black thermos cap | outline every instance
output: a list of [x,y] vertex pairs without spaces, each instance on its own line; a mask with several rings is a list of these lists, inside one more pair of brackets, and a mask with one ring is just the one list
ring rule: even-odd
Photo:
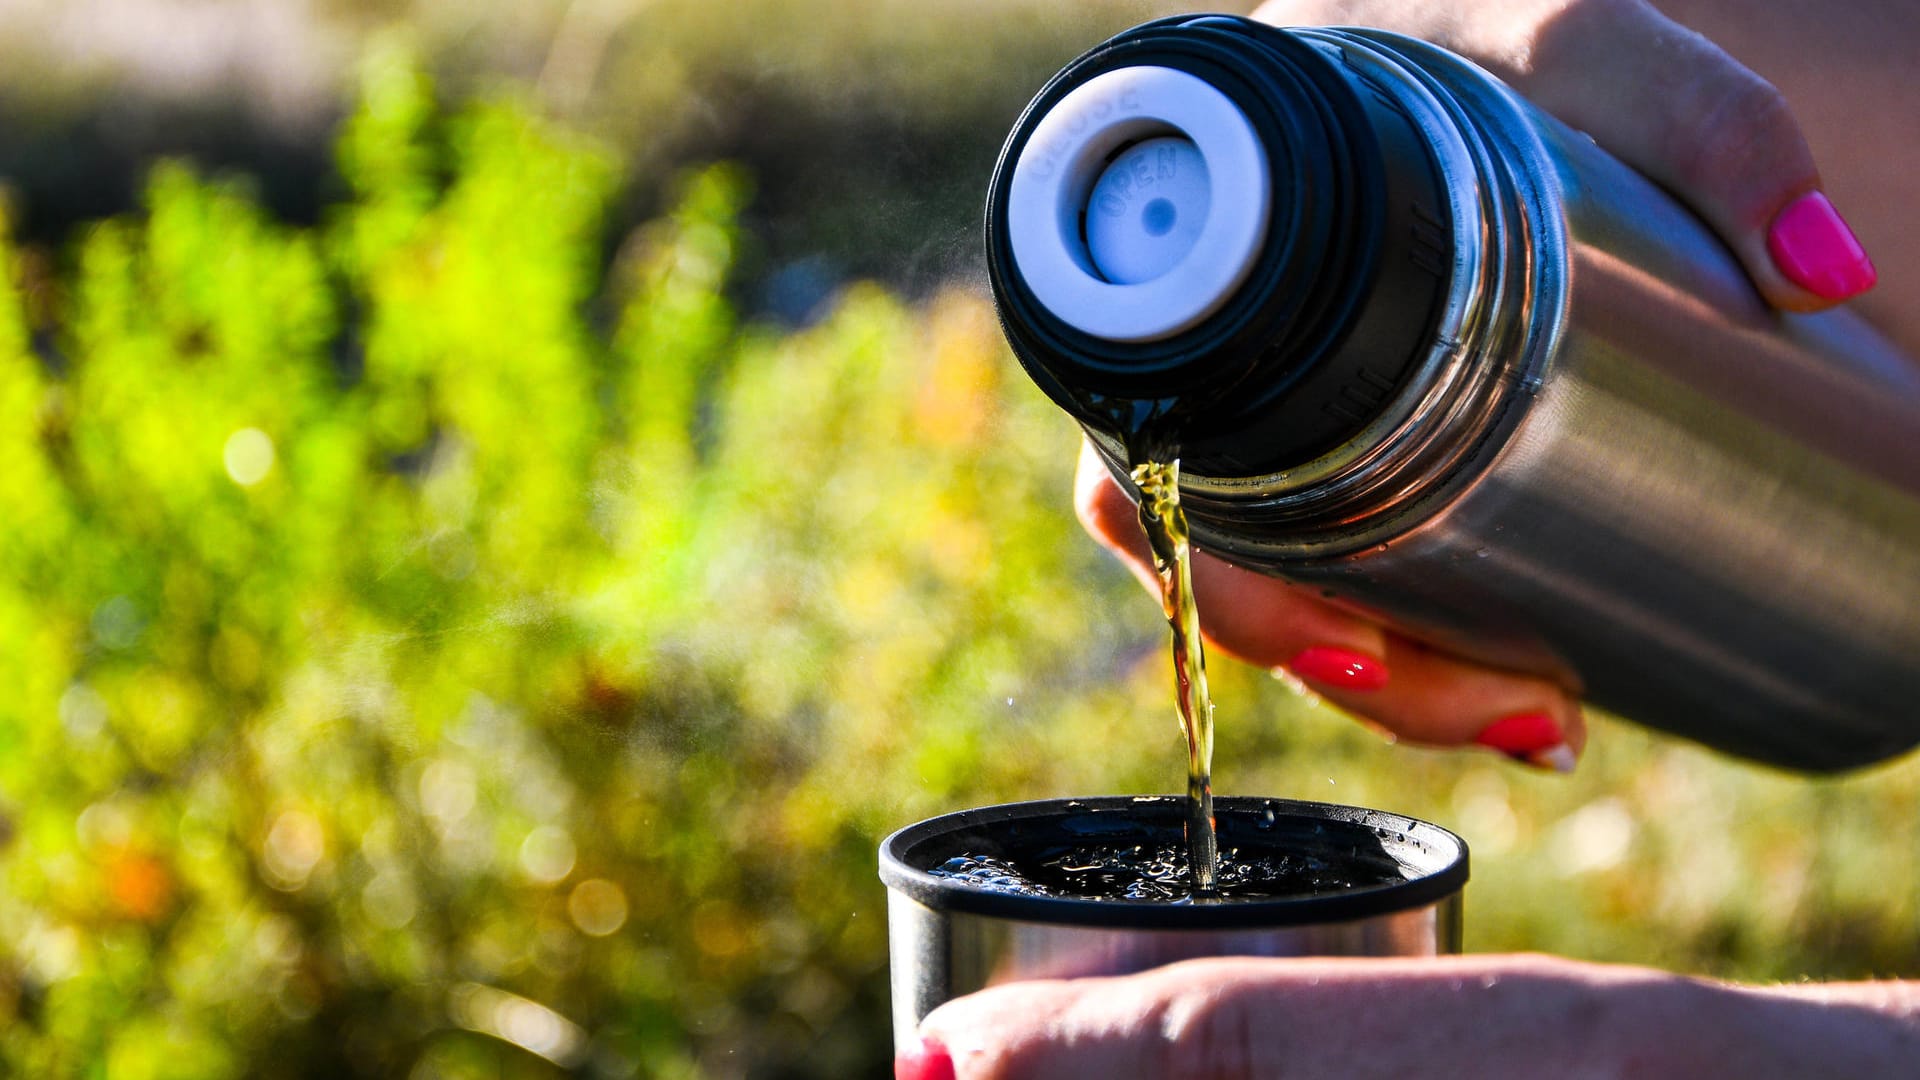
[[[1233,16],[1165,18],[1127,31],[1081,56],[1049,82],[1023,113],[1003,149],[988,196],[986,235],[990,279],[1008,341],[1031,377],[1050,397],[1086,426],[1125,438],[1178,445],[1186,473],[1220,477],[1262,475],[1300,464],[1354,436],[1381,412],[1426,354],[1452,262],[1446,193],[1425,140],[1396,103],[1323,48],[1282,30]],[[1265,159],[1267,192],[1233,191],[1223,169],[1213,176],[1209,213],[1232,215],[1260,205],[1265,226],[1235,287],[1216,299],[1204,318],[1149,339],[1101,333],[1102,323],[1041,299],[1046,285],[1024,273],[1009,223],[1015,176],[1040,124],[1074,91],[1105,74],[1140,68],[1167,68],[1202,79],[1243,117]],[[1067,198],[1091,203],[1103,170],[1144,139],[1183,137],[1179,123],[1146,124],[1136,115],[1079,160],[1067,154]],[[1057,240],[1096,281],[1100,263],[1086,254],[1085,210],[1077,233],[1063,211]],[[1213,273],[1203,253],[1164,270],[1165,275]]]

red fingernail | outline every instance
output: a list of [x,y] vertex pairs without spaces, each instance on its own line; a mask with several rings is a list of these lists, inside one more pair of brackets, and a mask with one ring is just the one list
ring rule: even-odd
[[1307,649],[1294,656],[1286,665],[1296,676],[1328,687],[1354,691],[1374,691],[1385,687],[1389,680],[1389,672],[1383,661],[1367,654],[1348,649],[1326,646],[1315,646]]
[[1768,250],[1777,268],[1791,281],[1824,299],[1841,300],[1863,293],[1877,282],[1877,271],[1858,239],[1822,191],[1813,191],[1801,195],[1777,213],[1767,233]]
[[1516,758],[1525,760],[1550,751],[1565,744],[1564,734],[1559,724],[1547,712],[1530,712],[1506,717],[1491,724],[1476,736],[1476,742]]
[[955,1066],[947,1049],[938,1040],[928,1039],[922,1041],[918,1046],[896,1057],[894,1064],[894,1080],[955,1080]]

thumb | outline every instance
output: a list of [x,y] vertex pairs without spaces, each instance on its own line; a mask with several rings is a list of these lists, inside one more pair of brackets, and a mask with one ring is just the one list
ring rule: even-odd
[[[1607,1074],[1605,1053],[1645,1051],[1631,1037],[1644,1032],[1659,1040],[1657,1017],[1681,1014],[1687,984],[1658,972],[1593,966],[1542,956],[1446,956],[1442,957],[1289,959],[1232,957],[1191,960],[1129,976],[1008,983],[949,1002],[929,1014],[919,1027],[923,1042],[895,1064],[899,1080],[1086,1080],[1287,1076],[1363,1078]],[[1644,1017],[1616,1016],[1621,1030],[1603,1033],[1604,1045],[1578,1038],[1574,1021],[1598,1015],[1610,989],[1645,1008]]]
[[994,987],[950,1002],[931,1013],[921,1024],[922,1047],[937,1047],[950,1064],[950,1076],[973,1080],[1058,1080],[1183,1077],[1206,1078],[1260,1075],[1257,1066],[1278,1067],[1271,1055],[1285,1039],[1273,1025],[1253,1025],[1250,1011],[1264,995],[1256,982],[1243,979],[1242,963],[1231,959],[1192,961],[1129,976],[1017,982]]
[[1822,191],[1811,151],[1786,99],[1776,88],[1701,35],[1667,18],[1643,0],[1575,0],[1539,26],[1528,50],[1508,51],[1504,75],[1525,95],[1688,203],[1727,242],[1769,303],[1788,310],[1818,310],[1866,291],[1878,280],[1874,265],[1848,225]]

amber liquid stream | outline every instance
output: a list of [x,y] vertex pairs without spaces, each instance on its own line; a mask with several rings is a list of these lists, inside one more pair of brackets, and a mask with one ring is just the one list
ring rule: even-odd
[[1213,743],[1213,706],[1208,689],[1204,651],[1193,590],[1188,525],[1179,500],[1179,460],[1170,454],[1150,454],[1132,465],[1131,479],[1138,492],[1139,518],[1151,547],[1164,609],[1171,630],[1177,716],[1188,747],[1188,800],[1186,836],[1191,887],[1195,898],[1211,897],[1217,893],[1218,857],[1210,774]]

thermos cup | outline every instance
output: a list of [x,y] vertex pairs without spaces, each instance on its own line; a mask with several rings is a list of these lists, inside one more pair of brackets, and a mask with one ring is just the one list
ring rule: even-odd
[[1244,859],[1267,855],[1311,868],[1316,885],[1265,899],[1159,902],[1025,894],[933,873],[957,857],[988,857],[1030,867],[1094,845],[1109,850],[1181,844],[1186,812],[1184,796],[1120,796],[1011,804],[963,811],[920,822],[891,835],[880,848],[880,874],[887,887],[895,1046],[913,1046],[918,1021],[947,1000],[1008,980],[1126,974],[1185,959],[1209,956],[1412,956],[1457,953],[1461,945],[1461,892],[1468,878],[1467,849],[1459,837],[1434,825],[1401,816],[1349,806],[1240,797],[1221,798],[1214,802],[1222,849]]
[[1241,18],[1164,19],[1123,33],[1076,60],[1043,88],[1013,129],[991,183],[986,232],[992,286],[1010,344],[1035,382],[1077,421],[1120,476],[1128,472],[1124,440],[1177,446],[1195,543],[1236,563],[1282,576],[1435,645],[1492,665],[1551,676],[1619,715],[1753,759],[1813,771],[1884,760],[1920,741],[1920,368],[1847,312],[1792,316],[1768,309],[1723,244],[1670,196],[1461,57],[1407,37],[1356,29],[1277,29]]

